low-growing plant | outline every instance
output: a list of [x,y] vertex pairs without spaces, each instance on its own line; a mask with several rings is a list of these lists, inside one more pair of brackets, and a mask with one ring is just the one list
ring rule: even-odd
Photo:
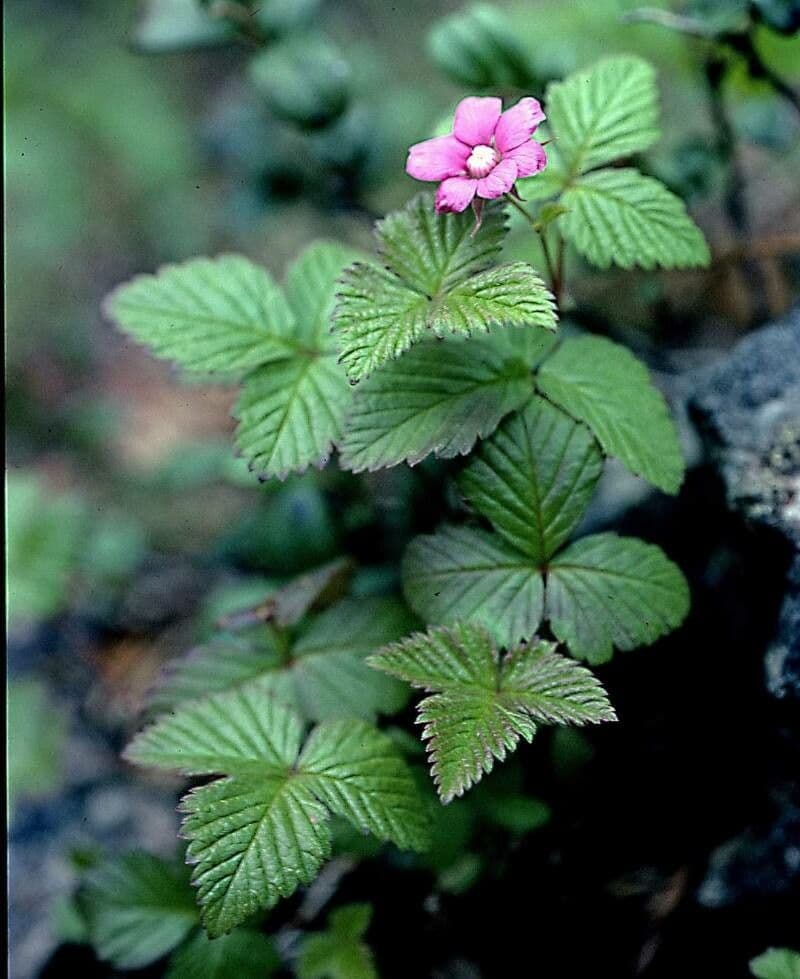
[[[528,96],[504,111],[500,98],[466,98],[458,105],[453,133],[411,147],[408,173],[441,184],[377,223],[374,256],[328,241],[310,245],[287,270],[283,285],[242,255],[197,259],[136,278],[111,294],[105,309],[122,330],[186,373],[238,383],[236,447],[259,480],[279,479],[334,460],[344,470],[358,475],[435,458],[451,461],[442,495],[451,517],[436,530],[409,541],[399,572],[403,596],[350,594],[351,555],[292,581],[241,616],[229,616],[218,634],[170,667],[151,700],[151,721],[125,750],[130,762],[199,779],[180,804],[200,919],[180,873],[137,856],[94,875],[86,895],[98,949],[120,967],[140,966],[174,949],[170,975],[191,975],[191,962],[209,955],[206,936],[236,943],[230,953],[246,958],[259,942],[258,915],[318,876],[343,822],[403,849],[424,850],[443,825],[414,772],[414,744],[403,730],[383,723],[404,708],[411,686],[423,690],[416,714],[442,805],[465,793],[543,725],[585,725],[617,720],[594,666],[658,639],[680,625],[689,608],[688,586],[679,568],[654,544],[608,532],[576,536],[609,456],[664,493],[678,493],[685,469],[675,425],[645,366],[627,349],[605,338],[559,327],[569,250],[598,267],[683,268],[706,265],[708,246],[677,196],[629,163],[659,137],[656,79],[651,66],[636,57],[611,57],[548,87],[543,104]],[[370,912],[355,905],[332,913],[328,932],[308,937],[297,955],[300,976],[375,974],[364,938]],[[139,917],[149,954],[128,953],[108,927],[108,909],[119,905],[165,907],[157,932]],[[544,268],[502,259],[510,209],[520,210],[542,245]],[[536,825],[549,814],[536,802],[517,808],[521,826]]]

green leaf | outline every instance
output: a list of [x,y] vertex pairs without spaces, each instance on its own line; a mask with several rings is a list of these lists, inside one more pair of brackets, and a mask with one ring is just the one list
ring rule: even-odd
[[385,268],[357,263],[343,273],[333,324],[341,352],[340,359],[352,381],[360,380],[428,335],[443,337],[450,333],[470,336],[476,330],[488,331],[492,325],[525,325],[556,329],[554,301],[535,271],[523,262],[489,268],[500,247],[504,230],[504,212],[500,206],[488,207],[482,229],[473,236],[474,220],[470,214],[435,214],[432,194],[421,194],[403,210],[389,216],[376,227]]
[[315,728],[300,753],[303,729],[299,716],[259,690],[244,688],[186,705],[163,717],[136,737],[125,754],[134,763],[199,774],[227,776],[190,791],[182,800],[183,834],[189,841],[187,859],[195,865],[192,881],[197,887],[204,925],[211,938],[227,932],[260,909],[266,909],[311,881],[332,849],[328,813],[344,817],[351,823],[401,847],[425,848],[428,830],[411,773],[388,737],[360,720],[333,721]]
[[372,914],[372,906],[365,904],[352,904],[333,910],[329,916],[329,926],[324,932],[308,935],[303,939],[297,964],[297,979],[377,979],[378,975],[370,948],[363,939],[368,928]]
[[284,478],[290,471],[301,472],[311,465],[323,466],[327,461],[333,444],[341,438],[344,416],[351,401],[351,393],[342,369],[336,362],[335,344],[326,327],[334,304],[335,280],[354,253],[338,246],[318,242],[304,251],[287,272],[287,300],[294,319],[292,337],[298,349],[291,358],[264,367],[248,377],[235,410],[238,421],[235,443],[252,468],[266,476]]
[[139,969],[157,960],[177,946],[197,923],[198,914],[187,873],[183,867],[175,867],[158,858],[142,853],[132,853],[104,862],[88,874],[83,892],[83,906],[88,924],[90,941],[101,960],[110,962],[118,969]]
[[702,233],[686,212],[685,204],[658,180],[644,176],[633,168],[599,170],[580,178],[563,193],[561,203],[567,212],[559,218],[559,227],[565,238],[594,265],[607,269],[612,263],[627,269],[637,266],[645,269],[706,267],[710,260],[709,250]]
[[304,128],[314,129],[326,126],[341,116],[348,104],[351,85],[351,69],[341,53],[325,39],[303,34],[298,37],[291,37],[266,47],[249,61],[249,77],[274,115]]
[[428,52],[435,65],[457,84],[471,90],[487,88],[497,89],[518,88],[530,91],[537,79],[528,53],[505,12],[491,5],[479,3],[457,12],[436,22],[427,37]]
[[376,713],[391,714],[401,709],[406,701],[404,691],[384,677],[378,677],[364,665],[364,658],[382,645],[400,638],[414,628],[415,620],[402,603],[390,598],[367,598],[342,601],[314,619],[296,642],[292,651],[298,699],[305,717],[322,720],[346,715],[374,721]]
[[265,367],[248,378],[234,411],[238,424],[236,432],[236,445],[252,469],[266,476],[284,478],[291,472],[302,472],[312,464],[322,467],[327,463],[334,442],[341,437],[344,416],[350,402],[351,394],[346,380],[334,356],[302,356]]
[[[522,356],[514,356],[507,343],[496,334],[467,341],[454,338],[444,342],[432,341],[422,343],[396,362],[391,362],[357,386],[341,449],[342,468],[357,472],[394,466],[404,461],[413,466],[431,453],[445,459],[468,453],[477,439],[488,437],[504,416],[525,402],[532,389],[530,366]],[[539,331],[530,330],[535,337],[549,335]]]
[[627,349],[604,338],[586,336],[566,340],[540,368],[535,382],[544,395],[575,418],[588,425],[606,452],[619,458],[634,474],[639,475],[667,493],[677,493],[683,479],[684,465],[676,429],[663,396],[652,384],[646,367]]
[[50,494],[33,476],[10,473],[7,480],[7,513],[6,578],[9,623],[13,625],[49,617],[62,609],[66,601],[70,580],[78,562],[80,547],[86,531],[86,511],[80,500],[71,496]]
[[600,682],[585,668],[556,653],[554,643],[541,642],[512,648],[502,660],[488,632],[473,625],[462,624],[451,629],[432,629],[390,646],[370,659],[370,664],[429,692],[418,706],[418,722],[424,726],[422,736],[428,743],[432,775],[444,804],[468,789],[515,749],[521,737],[530,743],[539,724],[584,724],[616,719]]
[[448,625],[464,620],[483,626],[500,645],[508,647],[522,639],[529,639],[537,630],[542,618],[544,603],[544,586],[538,565],[527,555],[502,541],[498,536],[467,527],[444,526],[434,534],[413,539],[405,553],[402,566],[403,588],[410,606],[428,623]]
[[364,665],[364,658],[384,644],[400,638],[412,629],[415,621],[402,603],[389,598],[367,598],[341,601],[313,619],[289,649],[281,643],[269,627],[261,623],[237,633],[222,634],[171,665],[154,693],[151,705],[155,710],[167,710],[178,704],[224,690],[252,688],[271,695],[301,712],[309,720],[321,720],[346,716],[374,720],[378,713],[391,714],[402,708],[406,699],[402,686],[376,674]]
[[218,17],[213,17],[194,0],[147,0],[133,34],[133,43],[137,50],[146,53],[168,53],[224,44],[235,36],[231,25]]
[[678,626],[688,613],[690,602],[688,586],[678,567],[670,561],[658,547],[633,538],[622,538],[610,532],[579,539],[549,561],[546,591],[546,616],[555,635],[568,645],[573,655],[597,664],[610,659],[614,645],[623,651],[651,643]]
[[574,73],[562,82],[555,82],[548,86],[546,100],[548,120],[557,141],[559,155],[567,172],[576,175],[617,159],[646,149],[659,138],[658,119],[658,97],[654,70],[648,63],[635,56],[624,55],[603,59],[587,70]]
[[201,931],[196,932],[187,943],[177,950],[171,957],[165,979],[266,979],[279,970],[280,959],[272,942],[265,935],[239,928],[227,935],[220,936],[211,940]]
[[292,355],[299,348],[293,336],[293,316],[282,292],[266,271],[242,256],[226,255],[214,259],[198,258],[179,265],[166,265],[155,275],[141,275],[114,290],[106,300],[105,310],[121,329],[149,348],[155,356],[175,361],[187,372],[241,374],[254,368]]
[[524,552],[538,564],[542,564],[569,539],[583,515],[602,471],[603,462],[599,447],[587,428],[541,398],[533,396],[524,410],[511,416],[482,448],[459,478],[459,487],[473,506],[491,521],[495,529],[508,543]]
[[750,961],[749,965],[751,974],[759,979],[800,979],[800,953],[786,948],[770,948]]
[[19,797],[42,797],[54,792],[61,783],[63,776],[63,750],[65,746],[67,727],[63,709],[52,700],[44,683],[39,679],[29,678],[9,679],[7,687],[7,784],[9,808],[11,812]]

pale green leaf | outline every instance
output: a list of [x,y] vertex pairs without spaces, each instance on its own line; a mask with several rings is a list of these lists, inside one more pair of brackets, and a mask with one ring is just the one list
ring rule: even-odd
[[285,286],[286,297],[297,321],[296,339],[310,350],[328,353],[335,353],[336,345],[329,328],[331,314],[335,305],[337,280],[344,267],[357,260],[358,254],[352,249],[330,242],[316,242],[307,247],[290,266],[287,272]]
[[525,325],[556,329],[554,301],[539,277],[525,262],[488,268],[498,250],[504,229],[504,214],[500,207],[488,207],[484,226],[473,236],[473,220],[469,215],[435,214],[432,194],[422,194],[378,225],[377,234],[386,268],[356,263],[343,273],[333,324],[341,352],[340,359],[352,381],[362,379],[431,333],[442,338],[449,333],[464,335],[487,330],[493,325]]
[[688,586],[679,568],[657,547],[634,538],[622,538],[610,532],[579,539],[551,559],[548,566],[546,592],[546,616],[555,635],[568,645],[575,656],[597,664],[610,659],[614,646],[626,650],[649,644],[678,626],[688,613],[690,601]]
[[378,713],[391,714],[402,708],[406,699],[403,687],[388,678],[377,675],[364,664],[363,659],[382,645],[400,638],[413,629],[415,621],[402,603],[390,598],[345,599],[312,619],[293,645],[280,642],[271,628],[262,623],[235,633],[221,634],[170,665],[152,698],[151,707],[157,710],[166,710],[180,703],[230,689],[256,688],[297,709],[310,721],[349,716],[373,721]]
[[75,497],[51,493],[31,475],[11,472],[7,478],[6,542],[6,573],[8,617],[11,625],[46,618],[62,610],[67,600],[70,579],[78,564],[82,541],[86,535],[86,514],[84,504]]
[[389,736],[361,721],[348,719],[324,722],[311,732],[298,762],[298,767],[315,794],[332,813],[343,817],[359,829],[368,831],[379,839],[389,841],[404,849],[424,849],[427,845],[427,819],[420,807],[420,802],[410,770]]
[[191,939],[172,955],[165,979],[267,979],[280,968],[280,960],[273,944],[267,936],[260,933],[239,928],[229,934],[211,940],[201,930],[194,934]]
[[354,904],[335,909],[329,916],[327,929],[323,932],[308,935],[302,940],[297,965],[297,979],[378,979],[372,954],[364,939],[372,914],[372,908],[366,904]]
[[258,910],[268,908],[311,881],[332,849],[328,813],[339,814],[357,827],[400,846],[425,847],[427,834],[425,815],[411,774],[390,738],[360,720],[330,722],[315,729],[300,753],[303,729],[299,716],[260,690],[245,688],[188,704],[159,719],[133,740],[125,755],[132,761],[165,769],[228,776],[194,789],[182,800],[183,834],[189,842],[187,858],[195,867],[192,879],[198,890],[204,926],[211,937],[226,933]]
[[615,715],[599,682],[588,670],[554,651],[554,644],[540,641],[530,646],[516,646],[501,660],[496,646],[485,629],[463,623],[451,629],[433,629],[390,646],[369,659],[372,665],[433,693],[418,705],[418,722],[424,725],[422,737],[427,741],[433,777],[443,803],[464,792],[492,770],[495,760],[503,761],[522,738],[530,743],[539,724],[583,724],[615,719]]
[[289,268],[286,280],[286,294],[293,317],[292,338],[296,348],[291,358],[265,366],[248,377],[235,409],[237,420],[236,445],[252,469],[264,476],[284,478],[289,472],[302,472],[310,465],[323,466],[328,460],[333,444],[341,436],[343,421],[351,396],[342,368],[337,365],[335,344],[327,327],[335,299],[335,284],[343,266],[356,254],[340,246],[316,242],[308,247]]
[[634,56],[622,55],[601,60],[587,70],[574,73],[563,81],[550,84],[547,89],[546,106],[549,124],[555,135],[559,154],[566,170],[573,175],[587,171],[605,163],[646,149],[658,139],[658,97],[654,70],[646,61]]
[[483,444],[479,452],[460,476],[459,486],[473,506],[491,521],[496,531],[513,546],[526,553],[538,564],[545,562],[573,533],[585,510],[602,471],[602,458],[598,445],[586,427],[540,397],[533,397],[524,409],[506,420],[493,437]]
[[750,973],[758,979],[800,979],[800,953],[786,948],[770,948],[749,962]]
[[265,774],[224,778],[190,791],[181,802],[180,811],[185,815],[181,832],[188,841],[187,860],[194,865],[193,879],[202,908],[203,924],[210,937],[214,938],[226,933],[259,910],[269,908],[315,878],[322,864],[331,854],[330,828],[325,807],[302,778],[290,777],[288,771],[279,775]]
[[[499,333],[466,341],[453,338],[445,342],[431,341],[422,343],[399,360],[388,364],[361,383],[356,389],[341,448],[341,463],[344,468],[357,472],[388,467],[404,461],[413,466],[432,452],[445,459],[468,453],[477,439],[488,436],[506,414],[522,404],[532,391],[530,368],[524,357],[516,355]],[[540,330],[529,330],[536,337],[549,335]],[[524,329],[507,332],[522,333]]]
[[328,460],[333,444],[341,436],[344,417],[351,400],[351,391],[334,355],[303,355],[264,367],[249,377],[235,408],[237,421],[236,445],[252,469],[265,476],[283,478],[290,472],[302,472],[310,465],[323,466]]
[[140,765],[174,770],[193,775],[216,774],[281,773],[295,761],[302,739],[303,725],[295,713],[280,706],[261,690],[245,686],[240,689],[216,694],[203,700],[189,702],[159,719],[136,736],[124,752],[127,760]]
[[89,939],[99,958],[121,969],[138,969],[156,961],[177,946],[197,923],[198,913],[186,870],[144,853],[132,853],[104,862],[90,872],[82,892],[82,906],[88,925]]
[[560,201],[566,211],[558,220],[560,230],[566,239],[594,265],[604,269],[613,264],[629,269],[638,266],[645,269],[705,267],[709,263],[709,250],[701,231],[688,215],[684,203],[658,180],[644,176],[633,168],[599,170],[580,178],[567,189]]
[[444,293],[471,276],[490,267],[499,255],[505,233],[506,210],[499,204],[486,202],[480,231],[473,235],[475,220],[471,212],[443,215],[435,213],[433,193],[422,192],[410,200],[405,207],[390,214],[375,225],[379,252],[384,263],[410,288],[429,297]]
[[663,397],[651,382],[647,369],[629,350],[604,338],[585,336],[566,340],[539,369],[535,383],[543,394],[575,418],[588,425],[606,452],[617,457],[633,472],[668,493],[677,493],[683,478],[684,464],[676,430]]
[[149,707],[151,713],[165,712],[182,703],[202,699],[211,694],[253,685],[289,704],[295,703],[296,694],[293,679],[286,665],[287,651],[271,628],[262,623],[234,632],[224,632],[169,662],[150,696]]
[[405,552],[402,568],[404,592],[411,607],[428,623],[448,625],[464,620],[483,626],[501,646],[509,646],[534,634],[541,622],[544,598],[543,582],[538,565],[522,552],[508,545],[497,536],[474,528],[445,526],[432,535],[414,538]]
[[290,356],[298,347],[293,335],[294,318],[282,292],[266,271],[242,256],[226,255],[214,259],[198,258],[179,265],[164,266],[156,275],[142,275],[117,288],[106,300],[105,311],[123,330],[148,347],[155,356],[175,361],[185,370],[204,373],[219,371],[229,374],[244,373],[260,365]]
[[316,617],[299,637],[292,650],[292,671],[295,678],[298,702],[305,717],[317,720],[347,716],[374,720],[377,713],[392,714],[401,709],[406,701],[403,689],[385,677],[376,676],[364,663],[365,657],[384,644],[400,638],[414,628],[415,619],[401,602],[390,598],[365,598],[342,601]]

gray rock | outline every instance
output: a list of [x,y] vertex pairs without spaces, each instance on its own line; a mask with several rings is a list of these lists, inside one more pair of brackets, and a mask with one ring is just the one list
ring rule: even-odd
[[707,453],[718,468],[725,485],[729,505],[754,524],[768,527],[782,535],[796,554],[788,579],[776,635],[765,655],[766,686],[776,697],[800,697],[800,307],[796,307],[782,320],[751,335],[739,343],[726,361],[701,375],[690,409],[703,437]]

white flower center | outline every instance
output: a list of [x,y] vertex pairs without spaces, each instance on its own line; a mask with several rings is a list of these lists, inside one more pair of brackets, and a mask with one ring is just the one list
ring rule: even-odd
[[482,178],[487,176],[494,168],[500,159],[500,155],[494,147],[487,145],[478,145],[473,148],[472,152],[467,160],[466,166],[469,175],[474,178]]

